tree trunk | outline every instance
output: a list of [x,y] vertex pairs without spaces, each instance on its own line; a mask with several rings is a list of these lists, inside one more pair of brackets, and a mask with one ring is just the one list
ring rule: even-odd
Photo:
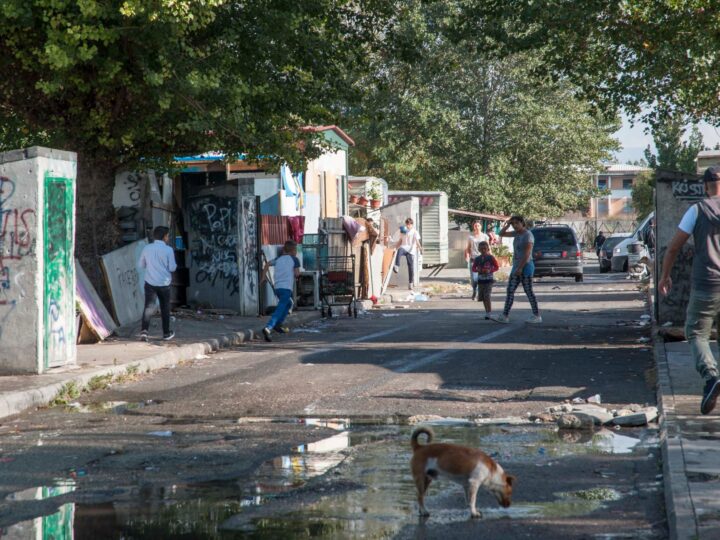
[[100,256],[118,248],[120,235],[115,212],[112,202],[114,183],[114,174],[113,167],[105,162],[97,161],[79,154],[78,159],[76,207],[76,241],[75,254],[107,308],[111,307],[110,298],[100,264]]

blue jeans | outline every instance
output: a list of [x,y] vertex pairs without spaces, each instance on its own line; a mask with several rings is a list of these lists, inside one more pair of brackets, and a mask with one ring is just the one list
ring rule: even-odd
[[279,301],[267,325],[267,328],[272,329],[283,323],[293,305],[292,290],[288,289],[278,288],[276,291]]
[[709,344],[710,336],[713,323],[717,318],[720,324],[720,293],[716,293],[697,291],[693,289],[688,303],[685,327],[685,333],[691,349],[698,373],[705,379],[712,377],[718,377],[718,370],[717,363]]
[[401,257],[405,257],[407,261],[409,281],[410,285],[414,284],[414,255],[401,247],[398,249],[395,262],[395,266],[399,266]]

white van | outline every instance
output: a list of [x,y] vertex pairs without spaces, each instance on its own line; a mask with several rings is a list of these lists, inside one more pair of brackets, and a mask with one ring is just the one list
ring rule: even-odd
[[630,237],[620,243],[614,248],[611,263],[611,270],[614,272],[628,272],[628,245],[632,243],[644,240],[649,229],[650,223],[653,219],[655,214],[652,211],[641,223]]

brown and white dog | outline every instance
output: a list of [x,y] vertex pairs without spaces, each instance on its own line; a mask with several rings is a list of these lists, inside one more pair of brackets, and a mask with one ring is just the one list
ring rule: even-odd
[[[480,450],[453,444],[432,444],[433,432],[427,427],[418,427],[412,434],[411,443],[413,451],[411,462],[411,469],[417,487],[420,516],[430,516],[424,505],[424,496],[432,480],[442,476],[462,485],[465,491],[466,498],[473,518],[482,517],[475,507],[477,491],[482,486],[495,496],[501,507],[510,507],[512,492],[515,477],[506,474],[501,466]],[[417,439],[424,433],[427,437],[427,444],[421,445]]]

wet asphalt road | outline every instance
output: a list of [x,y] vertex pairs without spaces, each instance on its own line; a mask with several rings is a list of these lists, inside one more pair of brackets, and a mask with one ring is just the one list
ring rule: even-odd
[[[76,538],[323,538],[398,536],[402,538],[666,538],[657,431],[641,430],[557,433],[552,425],[443,425],[437,417],[468,418],[485,422],[505,417],[514,422],[566,400],[600,393],[606,407],[655,402],[651,350],[638,340],[650,332],[636,323],[646,307],[636,285],[613,275],[587,275],[585,284],[563,279],[540,281],[536,287],[545,323],[534,327],[523,323],[530,314],[522,294],[518,294],[509,326],[484,320],[477,304],[439,279],[433,301],[415,303],[409,309],[374,312],[356,320],[343,318],[319,322],[270,343],[258,342],[83,396],[80,409],[48,408],[1,421],[0,437],[0,527],[9,535],[48,525],[37,516],[72,514]],[[489,496],[481,496],[478,505],[486,519],[469,521],[460,489],[444,481],[431,486],[428,506],[433,514],[428,521],[418,521],[408,469],[410,423],[435,422],[439,439],[482,447],[519,478],[512,509],[499,511]],[[330,417],[346,419],[329,423],[298,420]],[[500,309],[504,292],[499,286],[493,298]]]

